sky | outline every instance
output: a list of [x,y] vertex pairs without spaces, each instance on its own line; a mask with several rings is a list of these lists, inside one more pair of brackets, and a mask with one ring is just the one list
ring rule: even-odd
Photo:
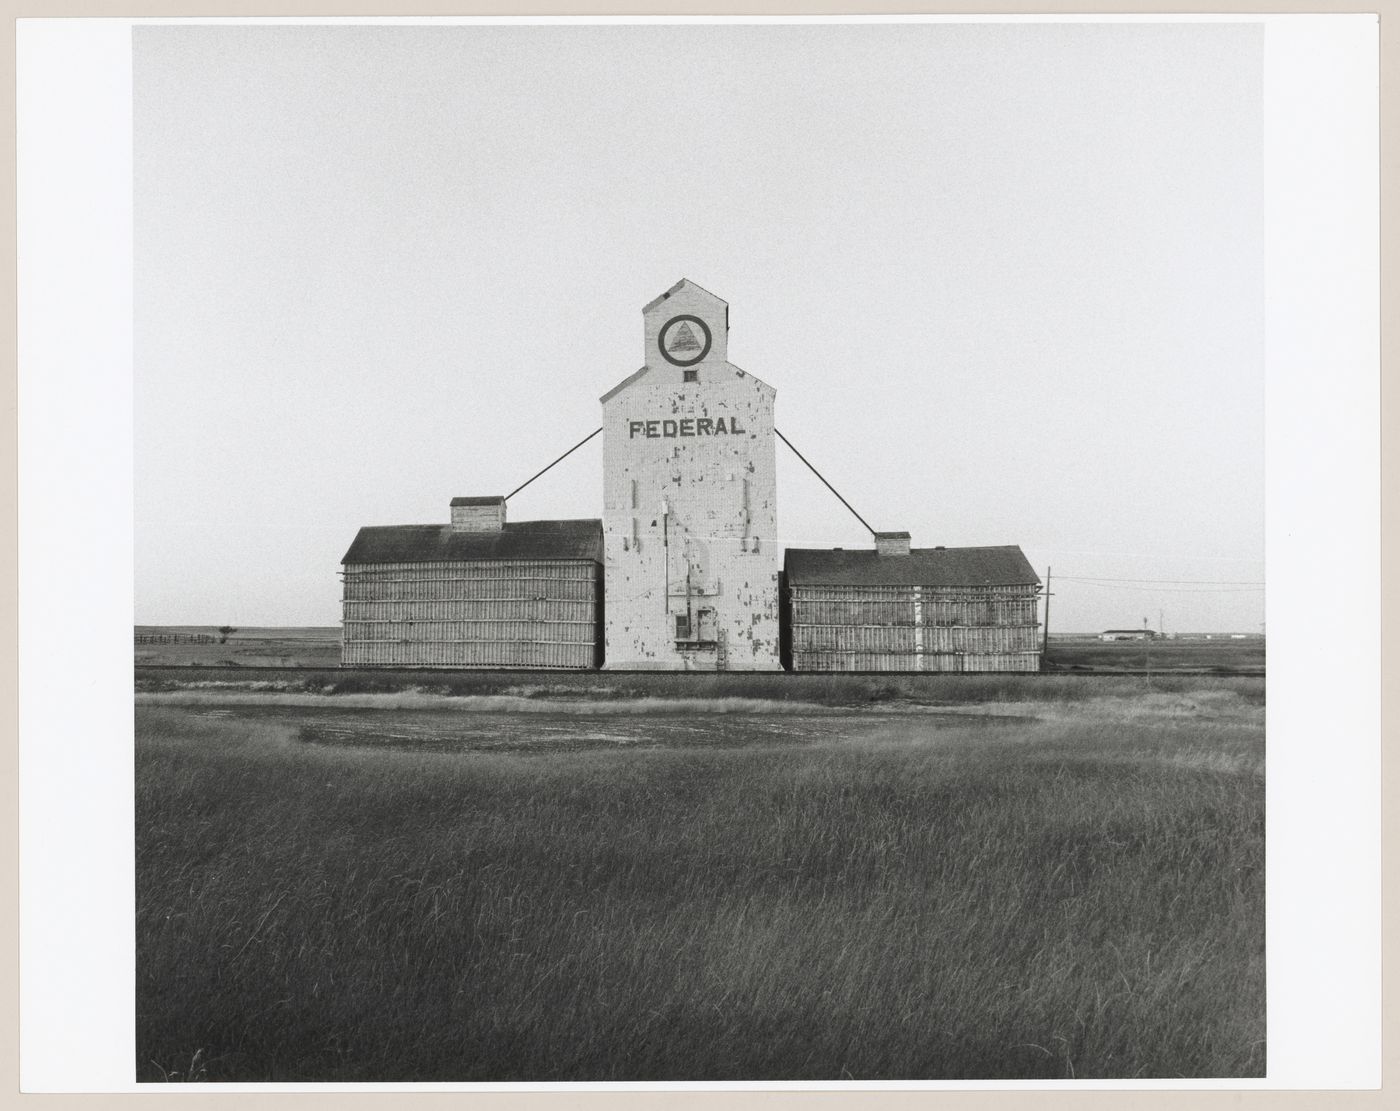
[[[686,276],[730,303],[729,360],[777,388],[776,425],[875,529],[909,529],[915,546],[1019,544],[1042,575],[1053,568],[1052,632],[1161,624],[1168,631],[1261,631],[1264,618],[1264,268],[1262,27],[1240,24],[986,24],[359,27],[143,26],[133,31],[136,621],[143,623],[266,625],[338,623],[340,559],[361,525],[445,522],[451,496],[506,493],[601,424],[599,396],[643,363],[641,306]],[[866,529],[779,443],[778,542],[793,546],[868,546]],[[601,516],[601,442],[596,439],[509,501],[511,519]]]

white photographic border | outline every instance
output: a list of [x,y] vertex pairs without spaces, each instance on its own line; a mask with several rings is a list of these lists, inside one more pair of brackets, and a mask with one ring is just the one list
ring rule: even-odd
[[[1378,30],[1375,16],[1243,16],[1025,17],[1035,19],[1258,20],[1266,27],[1268,757],[1268,1077],[1264,1080],[587,1085],[185,1085],[179,1091],[533,1091],[609,1089],[1226,1089],[1371,1088],[1380,1085],[1380,535]],[[132,619],[131,20],[21,20],[17,28],[20,534],[21,1086],[25,1092],[151,1091],[134,1083],[134,907],[131,631]],[[1305,592],[1326,587],[1328,607],[1298,605]]]

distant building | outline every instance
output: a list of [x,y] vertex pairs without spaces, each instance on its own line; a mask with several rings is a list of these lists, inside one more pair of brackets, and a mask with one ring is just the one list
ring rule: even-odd
[[911,549],[908,532],[875,533],[876,549],[787,549],[785,565],[785,596],[793,671],[1038,671],[1041,663],[1037,603],[1040,580],[1018,546]]
[[1106,630],[1100,634],[1099,639],[1103,641],[1138,641],[1156,639],[1159,634],[1151,629],[1140,629],[1112,630]]
[[600,519],[507,522],[504,497],[454,497],[449,524],[362,528],[344,557],[342,663],[347,665],[482,668],[595,668],[601,664],[602,570],[602,527]]

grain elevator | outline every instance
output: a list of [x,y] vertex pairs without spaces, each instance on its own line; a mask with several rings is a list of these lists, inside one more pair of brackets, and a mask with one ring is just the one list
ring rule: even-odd
[[[875,531],[774,426],[775,388],[728,361],[729,310],[726,301],[684,279],[642,308],[643,365],[601,397],[602,425],[509,494],[455,497],[447,523],[363,527],[343,559],[342,664],[360,667],[528,668],[705,671],[1038,671],[1041,665],[1040,580],[1017,545],[915,548],[907,531]],[[872,549],[787,549],[777,543],[776,440],[781,439],[871,533]],[[506,522],[507,500],[602,433],[603,518]]]
[[643,365],[602,397],[604,479],[605,667],[612,669],[779,670],[779,558],[776,542],[774,388],[727,361],[728,307],[725,301],[684,279],[643,308]]

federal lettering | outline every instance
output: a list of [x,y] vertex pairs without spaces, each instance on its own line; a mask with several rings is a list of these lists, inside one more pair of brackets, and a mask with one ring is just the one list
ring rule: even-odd
[[628,420],[629,439],[641,436],[648,438],[668,438],[722,435],[728,436],[745,434],[745,430],[740,427],[736,418],[715,418],[702,417],[696,418],[649,420]]

